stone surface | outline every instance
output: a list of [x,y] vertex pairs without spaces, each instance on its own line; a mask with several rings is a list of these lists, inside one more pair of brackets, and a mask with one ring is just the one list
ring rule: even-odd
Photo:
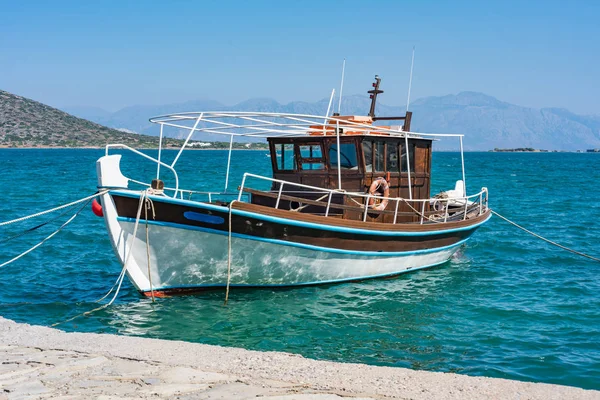
[[405,369],[309,360],[297,355],[274,352],[260,352],[183,342],[87,333],[66,333],[55,329],[16,323],[0,317],[0,399],[48,398],[71,399],[95,398],[102,399],[149,399],[166,398],[189,399],[242,399],[303,400],[374,399],[390,398],[413,399],[600,399],[600,392],[564,386],[442,373],[416,371]]

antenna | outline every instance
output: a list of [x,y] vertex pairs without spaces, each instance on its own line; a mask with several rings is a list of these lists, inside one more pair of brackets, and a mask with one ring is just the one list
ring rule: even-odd
[[341,111],[342,97],[344,81],[344,77],[346,60],[344,57],[343,63],[341,80],[340,91],[338,109],[338,113],[336,114],[340,115]]
[[332,103],[334,97],[335,91],[335,89],[332,89],[332,91],[329,102],[326,114],[326,115],[324,116],[329,117],[329,114]]
[[327,134],[326,133],[326,126],[329,118],[329,114],[332,103],[335,93],[335,89],[332,89],[332,91],[329,102],[327,110],[323,124],[323,135]]
[[413,74],[414,56],[415,52],[415,48],[413,45],[412,54],[411,66],[410,75],[408,91],[408,94],[406,110],[408,113],[409,107],[410,99],[412,80]]

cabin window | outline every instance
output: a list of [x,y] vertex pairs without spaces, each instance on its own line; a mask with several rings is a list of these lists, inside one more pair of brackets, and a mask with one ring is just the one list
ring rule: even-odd
[[300,161],[301,169],[305,171],[316,170],[324,170],[325,168],[322,149],[320,144],[304,144],[298,146],[301,160]]
[[373,170],[373,143],[370,141],[363,141],[362,143],[365,162],[365,172],[372,172]]
[[[403,142],[400,146],[401,162],[401,172],[408,172],[407,165],[406,147]],[[410,142],[409,143],[409,153],[410,171],[415,173],[415,144]]]
[[[358,169],[357,153],[355,144],[353,142],[349,143],[340,143],[340,165],[341,169]],[[338,152],[336,143],[332,143],[329,148],[329,157],[330,167],[337,170],[338,162]]]
[[381,141],[377,141],[376,143],[375,141],[375,153],[374,157],[375,167],[375,171],[382,172],[386,171],[385,170],[385,142]]
[[301,158],[322,158],[322,154],[321,145],[319,144],[310,144],[306,145],[301,145],[299,146]]
[[386,171],[391,172],[399,172],[399,168],[398,155],[399,151],[397,143],[392,143],[388,142],[386,151],[387,157],[386,167]]
[[275,153],[277,169],[290,171],[296,169],[295,155],[294,150],[294,144],[275,144],[276,155]]

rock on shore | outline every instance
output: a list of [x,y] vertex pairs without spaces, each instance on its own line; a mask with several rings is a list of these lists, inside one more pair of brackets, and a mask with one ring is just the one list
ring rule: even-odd
[[50,328],[17,323],[0,317],[0,399],[41,398],[121,398],[246,399],[253,398],[297,400],[370,399],[390,398],[413,399],[502,399],[600,399],[600,392],[558,385],[524,382],[395,368],[310,360],[297,355],[277,352],[261,352],[184,342],[88,333],[67,333]]

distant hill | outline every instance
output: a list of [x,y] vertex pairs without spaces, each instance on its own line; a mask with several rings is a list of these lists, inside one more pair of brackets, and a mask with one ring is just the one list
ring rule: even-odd
[[[475,92],[462,92],[455,95],[437,96],[418,99],[410,104],[410,108],[413,113],[412,130],[418,132],[445,133],[465,133],[465,150],[489,150],[495,148],[511,148],[528,147],[551,150],[576,150],[600,147],[600,116],[586,116],[574,114],[565,109],[549,108],[537,109],[519,106],[501,101],[491,96]],[[281,104],[271,99],[249,99],[233,106],[226,106],[215,101],[204,100],[157,106],[140,106],[128,107],[114,113],[99,115],[98,110],[93,114],[74,109],[66,109],[74,114],[114,128],[125,128],[141,133],[152,135],[158,135],[158,128],[147,121],[149,117],[172,112],[197,111],[219,111],[223,110],[281,112],[325,115],[329,99],[323,99],[314,103],[296,101],[286,104]],[[342,114],[364,115],[368,112],[370,101],[367,96],[356,95],[343,97]],[[388,106],[379,102],[376,115],[402,115],[406,106]],[[435,144],[438,149],[455,149],[457,144],[443,141]],[[215,140],[215,138],[199,135],[198,140]],[[181,132],[173,132],[175,136],[184,134]],[[380,98],[385,101],[385,94]]]
[[[156,137],[125,132],[110,128],[79,118],[38,102],[0,90],[0,147],[102,147],[109,143],[120,143],[135,147],[158,147],[158,141]],[[169,139],[163,145],[181,145],[179,140]]]

